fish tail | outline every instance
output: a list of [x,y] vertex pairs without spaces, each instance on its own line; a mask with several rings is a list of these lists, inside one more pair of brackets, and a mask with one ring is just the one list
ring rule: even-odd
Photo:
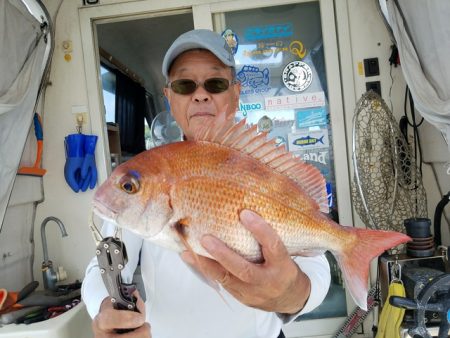
[[373,259],[381,254],[386,250],[411,240],[409,236],[398,232],[390,231],[374,230],[349,227],[343,227],[345,231],[348,231],[357,236],[356,245],[346,245],[343,250],[335,255],[341,269],[345,283],[351,295],[358,306],[364,310],[367,310],[368,280],[370,263]]

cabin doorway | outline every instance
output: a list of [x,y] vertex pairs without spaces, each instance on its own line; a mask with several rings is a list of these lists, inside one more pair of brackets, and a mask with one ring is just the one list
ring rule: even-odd
[[[135,155],[156,145],[158,141],[152,129],[152,123],[157,115],[163,112],[168,112],[169,108],[163,94],[163,89],[165,82],[161,72],[162,61],[165,53],[175,38],[184,32],[194,28],[193,16],[191,10],[183,10],[144,18],[121,18],[117,21],[108,20],[96,23],[98,54],[98,63],[101,79],[100,84],[102,95],[104,114],[104,121],[106,125],[111,163],[111,169]],[[175,132],[175,139],[181,135]]]

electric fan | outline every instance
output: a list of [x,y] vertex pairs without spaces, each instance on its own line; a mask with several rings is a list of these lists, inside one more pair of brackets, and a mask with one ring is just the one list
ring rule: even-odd
[[154,146],[158,146],[182,140],[182,132],[180,128],[174,119],[169,111],[162,111],[156,115],[151,124],[151,133],[152,139]]
[[383,99],[372,90],[362,95],[356,106],[353,122],[353,154],[354,176],[352,187],[352,199],[356,210],[366,226],[373,229],[392,230],[404,232],[403,220],[410,218],[427,216],[426,194],[422,182],[421,174],[417,168],[410,147],[400,130],[392,114]]

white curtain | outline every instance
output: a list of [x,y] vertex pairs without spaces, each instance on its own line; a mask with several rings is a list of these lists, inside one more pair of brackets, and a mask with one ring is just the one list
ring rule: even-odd
[[381,8],[387,11],[387,20],[391,27],[399,53],[403,74],[412,94],[416,108],[426,120],[440,130],[446,141],[450,153],[450,26],[449,22],[450,14],[450,0],[380,0]]
[[48,23],[46,29],[50,30],[50,20],[45,12],[36,0],[0,0],[0,135],[0,231],[3,221],[22,153],[33,117],[41,80],[50,57],[52,38],[40,25],[44,22]]

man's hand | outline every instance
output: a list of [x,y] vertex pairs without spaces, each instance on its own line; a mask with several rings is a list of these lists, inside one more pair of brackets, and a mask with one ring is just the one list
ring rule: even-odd
[[[99,312],[93,321],[92,326],[95,338],[151,338],[151,334],[150,325],[145,322],[145,306],[143,300],[136,291],[134,294],[137,298],[137,302],[136,304],[139,312],[124,310],[118,310],[114,309],[109,297],[104,299],[101,305]],[[129,332],[120,334],[115,331],[118,329],[135,329]]]
[[[296,313],[303,308],[310,294],[310,280],[291,258],[280,238],[271,226],[255,213],[245,209],[240,215],[241,223],[250,231],[261,246],[264,262],[260,264],[251,263],[227,247],[222,241],[211,235],[205,235],[201,240],[202,245],[216,260],[200,256],[197,263],[190,252],[183,252],[182,257],[185,261],[207,274],[207,277],[217,281],[238,300],[246,305],[267,311],[290,314]],[[201,267],[197,266],[199,262]]]

